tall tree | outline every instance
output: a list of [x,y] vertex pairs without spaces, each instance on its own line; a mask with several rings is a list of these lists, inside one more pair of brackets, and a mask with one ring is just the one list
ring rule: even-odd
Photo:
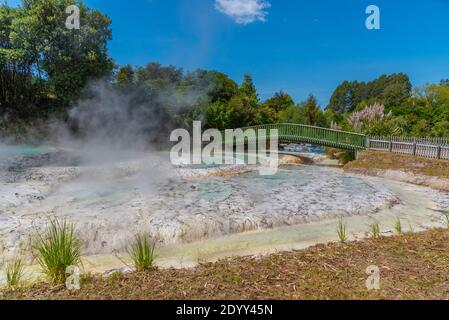
[[282,91],[274,93],[274,96],[262,103],[259,109],[257,117],[260,124],[278,122],[280,118],[281,113],[286,110],[293,106],[294,106],[294,102],[292,98],[287,94]]
[[294,105],[294,102],[290,95],[282,91],[280,91],[275,93],[273,97],[264,102],[264,105],[275,112],[278,113],[282,111],[287,109],[293,105]]
[[[34,74],[48,83],[49,89],[60,104],[67,105],[79,96],[88,80],[100,78],[109,75],[113,65],[107,51],[107,43],[111,38],[110,19],[99,11],[87,7],[82,1],[70,0],[23,0],[23,14],[13,21],[10,39],[13,47],[25,52],[36,53],[33,57],[33,66]],[[80,29],[68,29],[65,24],[67,19],[66,8],[70,5],[76,5],[80,11]]]
[[209,95],[211,98],[212,102],[220,101],[221,102],[227,102],[231,100],[234,96],[238,94],[238,87],[237,83],[221,72],[213,71],[210,75],[211,87],[210,85]]
[[320,124],[321,120],[322,116],[323,117],[321,108],[319,107],[317,99],[313,95],[309,95],[308,99],[303,103],[302,108],[303,115],[304,120],[304,124],[313,126],[316,125]]
[[352,82],[345,81],[335,89],[327,109],[343,114],[347,112],[351,112],[365,108],[368,104],[379,103],[384,104],[387,110],[393,110],[401,106],[411,96],[412,86],[409,77],[403,73],[388,75],[383,75],[373,81],[365,83],[356,81]]
[[249,107],[256,108],[259,102],[259,98],[257,92],[256,85],[255,87],[252,77],[248,74],[244,74],[244,79],[239,89],[239,90]]
[[127,65],[119,68],[119,70],[116,75],[116,79],[117,83],[120,87],[127,87],[133,84],[134,82],[134,76],[135,74],[134,70],[131,65]]
[[[9,118],[6,123],[16,120],[24,119],[33,115],[37,110],[40,104],[44,104],[43,82],[38,79],[36,82],[36,62],[38,58],[38,53],[36,48],[30,48],[26,51],[17,45],[17,22],[25,17],[27,13],[22,7],[10,7],[5,4],[0,4],[0,116]],[[1,126],[6,126],[4,121]]]

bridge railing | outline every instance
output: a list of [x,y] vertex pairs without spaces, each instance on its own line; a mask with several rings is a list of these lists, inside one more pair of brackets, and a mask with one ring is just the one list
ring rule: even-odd
[[[278,124],[261,125],[243,128],[240,129],[245,132],[249,129],[253,130],[254,135],[250,137],[243,137],[243,141],[235,141],[239,143],[251,141],[255,139],[269,139],[273,134],[273,130],[277,130],[279,142],[296,143],[307,143],[336,148],[356,151],[366,149],[382,151],[386,151],[424,157],[449,160],[449,139],[445,138],[413,137],[406,137],[402,136],[394,137],[385,137],[367,136],[362,134],[312,126],[297,124],[282,123]],[[225,142],[233,144],[235,140]]]
[[271,130],[278,130],[278,135],[279,141],[291,142],[308,143],[316,144],[324,146],[355,150],[360,150],[366,148],[366,135],[348,132],[306,125],[282,123],[283,124],[275,124],[254,126],[245,128],[242,128],[242,130],[252,129],[256,131],[256,135],[260,137],[259,130],[266,130],[266,133],[269,137]]

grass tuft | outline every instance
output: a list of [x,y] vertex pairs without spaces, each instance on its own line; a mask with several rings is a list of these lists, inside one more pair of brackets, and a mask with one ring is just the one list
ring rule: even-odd
[[130,252],[130,256],[134,266],[138,272],[146,271],[151,271],[156,269],[154,262],[156,257],[155,252],[156,242],[152,239],[150,235],[146,234],[140,234],[135,237],[134,241],[131,246]]
[[338,236],[340,240],[342,243],[346,242],[347,238],[346,231],[346,226],[343,219],[344,218],[340,218],[338,224],[337,230]]
[[80,263],[82,242],[76,234],[74,225],[65,221],[51,220],[47,229],[43,235],[38,234],[35,241],[34,247],[37,252],[37,259],[43,271],[49,278],[52,284],[61,284],[65,282],[66,278],[66,269],[70,266],[78,266]]
[[403,231],[401,219],[399,217],[396,219],[395,226],[395,230],[398,235],[402,235]]
[[20,283],[24,275],[24,266],[21,259],[17,258],[11,263],[7,265],[6,270],[6,276],[7,284],[8,288],[14,288],[20,285]]
[[373,239],[378,239],[380,236],[380,227],[379,222],[376,221],[371,224],[371,235]]

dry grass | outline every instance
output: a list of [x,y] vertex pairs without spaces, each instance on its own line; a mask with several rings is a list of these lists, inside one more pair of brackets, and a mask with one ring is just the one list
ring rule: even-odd
[[449,178],[449,161],[416,157],[409,155],[403,155],[394,153],[374,151],[365,151],[359,154],[359,158],[355,161],[348,163],[345,167],[346,170],[351,170],[355,171],[360,170],[396,170],[415,173],[423,175],[436,177]]
[[[389,238],[381,238],[343,244],[339,243],[317,246],[304,251],[276,254],[261,259],[251,258],[244,258],[202,265],[192,270],[163,270],[122,275],[116,274],[108,279],[94,278],[84,282],[81,291],[72,293],[61,287],[52,288],[47,285],[39,285],[7,294],[6,298],[17,299],[147,299],[155,300],[168,299],[333,299],[449,299],[449,230],[432,230],[423,233],[411,234]],[[371,265],[377,265],[381,271],[381,291],[368,291],[365,286],[366,268]]]

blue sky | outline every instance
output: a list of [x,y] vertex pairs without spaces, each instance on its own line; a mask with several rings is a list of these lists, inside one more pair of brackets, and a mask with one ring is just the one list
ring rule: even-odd
[[[428,82],[436,82],[443,78],[449,78],[449,0],[290,0],[84,0],[87,4],[104,12],[112,18],[113,40],[109,45],[111,56],[120,64],[143,65],[150,61],[157,61],[163,64],[173,64],[188,70],[197,68],[216,69],[225,73],[240,83],[244,73],[251,73],[262,98],[267,98],[276,91],[283,90],[291,94],[296,101],[304,100],[310,92],[315,94],[324,107],[335,87],[344,80],[370,80],[383,73],[408,72],[415,86],[421,86]],[[381,13],[381,30],[366,30],[366,7],[371,4],[379,6]]]

